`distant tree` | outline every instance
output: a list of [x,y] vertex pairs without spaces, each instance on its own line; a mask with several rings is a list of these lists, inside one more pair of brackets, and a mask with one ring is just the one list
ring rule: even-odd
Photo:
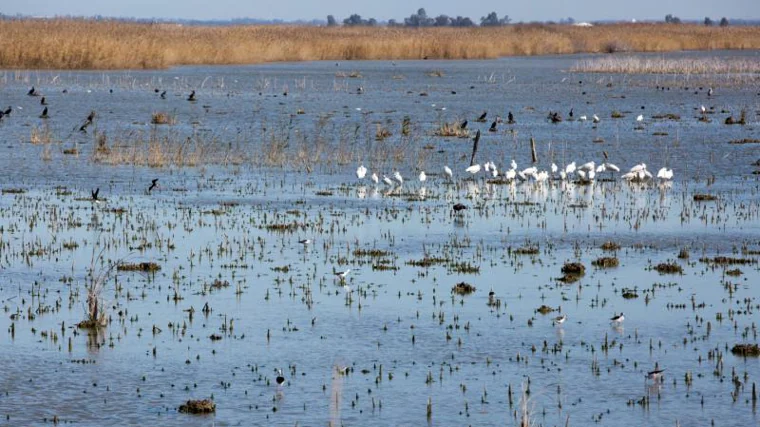
[[452,26],[457,27],[470,27],[475,26],[475,23],[468,17],[457,16],[456,18],[452,18],[451,23]]
[[394,19],[389,19],[387,25],[389,27],[393,27],[400,26],[400,24]]
[[500,25],[499,21],[498,16],[495,11],[490,13],[486,16],[485,17],[481,17],[480,21],[481,21],[480,25],[484,27],[489,26],[498,26]]
[[432,18],[428,17],[424,8],[420,8],[417,12],[409,17],[404,19],[404,25],[411,27],[422,27],[433,26],[436,21]]
[[336,26],[337,26],[337,23],[335,17],[332,15],[328,15],[327,18],[327,26],[331,27]]
[[443,27],[451,25],[451,18],[444,14],[442,14],[435,18],[435,21],[434,26],[441,27]]
[[729,26],[729,22],[727,18],[726,17],[722,17],[719,24],[721,27],[725,27]]
[[560,20],[560,24],[569,24],[571,25],[575,23],[575,22],[574,18],[570,17],[563,19]]
[[705,17],[704,20],[704,25],[707,26],[712,26],[714,23],[711,18],[707,17]]
[[680,24],[681,22],[680,18],[671,14],[667,14],[665,17],[665,22],[667,23],[676,24]]
[[349,26],[358,26],[367,25],[368,21],[362,19],[360,15],[356,14],[352,14],[347,18],[343,21],[344,25]]
[[511,20],[507,14],[503,18],[499,19],[496,12],[491,12],[485,17],[481,17],[481,26],[500,26],[509,24]]
[[377,20],[374,18],[370,18],[370,19],[366,21],[366,25],[369,26],[376,26],[377,24]]

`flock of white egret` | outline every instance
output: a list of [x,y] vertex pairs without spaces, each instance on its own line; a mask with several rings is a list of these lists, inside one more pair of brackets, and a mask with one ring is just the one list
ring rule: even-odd
[[[506,182],[522,182],[531,181],[537,183],[543,183],[549,180],[567,181],[576,179],[582,183],[591,183],[601,174],[607,172],[611,178],[620,171],[619,167],[609,162],[603,162],[597,165],[593,160],[579,165],[574,161],[561,168],[554,163],[550,165],[550,170],[540,170],[535,165],[520,170],[514,158],[510,163],[510,169],[500,172],[495,163],[491,161],[482,164],[473,164],[464,169],[465,176],[475,176],[483,171],[487,177],[495,179],[500,178]],[[623,180],[633,182],[643,182],[649,180],[656,179],[661,182],[672,180],[674,175],[673,170],[663,166],[655,175],[648,171],[645,162],[635,165],[619,177]],[[402,186],[405,181],[400,171],[396,170],[392,172],[392,178],[382,173],[382,180],[388,187]],[[356,169],[356,175],[359,180],[364,180],[369,170],[362,164]],[[447,181],[453,181],[455,177],[454,171],[446,164],[443,168],[444,176]],[[423,183],[427,181],[427,174],[423,169],[418,176],[418,180]],[[377,172],[373,172],[370,177],[375,184],[379,184],[381,180]]]

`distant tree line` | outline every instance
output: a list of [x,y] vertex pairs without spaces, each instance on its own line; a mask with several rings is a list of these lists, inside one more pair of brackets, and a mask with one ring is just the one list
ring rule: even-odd
[[[429,17],[424,8],[420,8],[417,12],[406,18],[401,22],[391,19],[387,22],[387,26],[392,27],[410,27],[414,28],[423,27],[472,27],[477,25],[471,18],[459,16],[453,17],[443,14],[436,17]],[[507,14],[500,18],[496,12],[491,12],[486,16],[480,18],[480,26],[500,26],[509,24],[511,20]],[[346,18],[342,21],[344,26],[373,26],[378,25],[378,21],[374,18],[366,19],[362,18],[359,14],[353,14]],[[338,22],[333,15],[327,15],[327,26],[337,26]]]
[[[681,24],[682,22],[680,18],[671,14],[667,14],[665,17],[665,22],[671,24]],[[726,17],[722,17],[720,20],[718,26],[725,27],[729,26],[729,21]],[[709,17],[705,17],[703,22],[705,26],[712,26],[716,23]]]

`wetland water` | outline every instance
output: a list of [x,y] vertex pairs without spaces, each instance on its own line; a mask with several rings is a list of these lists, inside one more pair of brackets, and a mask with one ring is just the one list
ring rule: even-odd
[[[189,67],[147,72],[3,72],[0,76],[0,105],[12,105],[12,114],[1,119],[0,280],[0,425],[195,425],[515,425],[527,406],[532,425],[756,425],[759,421],[751,390],[760,380],[760,360],[730,353],[736,343],[757,343],[760,231],[757,168],[760,144],[731,142],[760,140],[760,82],[756,76],[651,76],[569,73],[573,64],[586,55],[477,61],[331,62],[224,67]],[[492,161],[503,174],[514,158],[520,170],[532,166],[529,139],[535,138],[539,169],[607,160],[621,167],[621,173],[600,173],[591,185],[576,179],[510,183],[464,172],[470,163],[471,139],[436,137],[438,126],[468,119],[470,132],[482,131],[476,163]],[[194,166],[110,164],[92,160],[99,146],[109,156],[147,137],[168,141],[214,141]],[[156,262],[157,273],[112,271],[101,295],[109,323],[96,331],[75,327],[86,318],[88,271],[103,272],[114,262]],[[625,182],[619,176],[643,161],[653,174],[663,165],[675,170],[673,182]],[[210,397],[218,404],[215,415],[179,414],[180,403]],[[667,56],[704,56],[758,58],[757,52],[676,53]],[[564,264],[582,262],[586,274],[562,280]],[[40,97],[26,95],[32,86],[47,99],[49,119],[40,119]],[[155,112],[168,112],[175,124],[151,125]],[[745,110],[745,125],[724,125],[725,118]],[[476,286],[469,296],[451,293],[460,281]],[[603,256],[618,259],[616,267],[600,268],[592,263]],[[383,184],[396,170],[406,178],[402,186]],[[85,133],[77,131],[91,110],[97,115]],[[663,381],[645,380],[646,373],[665,368]],[[659,264],[678,265],[682,273],[657,272]],[[546,119],[548,111],[558,111],[565,120],[555,124]],[[496,114],[505,119],[494,132],[487,131]],[[361,163],[370,170],[363,181],[354,174]],[[228,158],[227,164],[205,164],[220,153]],[[379,142],[375,135],[384,127],[392,134]],[[611,316],[624,312],[624,323],[610,323]],[[283,369],[285,384],[276,385],[277,368]],[[717,200],[695,201],[693,196],[708,194]],[[454,169],[452,180],[443,173],[444,164]],[[416,177],[422,169],[429,175],[423,184]],[[344,281],[333,274],[350,269]],[[160,187],[146,192],[155,177]],[[98,187],[100,203],[89,196]],[[455,202],[468,208],[452,213]],[[517,123],[505,123],[510,110]],[[185,100],[193,89],[198,101]],[[542,304],[555,310],[541,315]],[[487,122],[475,121],[486,110]]]

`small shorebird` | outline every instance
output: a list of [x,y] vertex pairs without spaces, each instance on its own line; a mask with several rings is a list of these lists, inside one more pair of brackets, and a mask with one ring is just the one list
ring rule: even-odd
[[554,322],[555,325],[560,325],[564,323],[567,320],[567,316],[565,315],[561,315],[563,316],[559,316],[555,317]]
[[195,93],[195,89],[194,91],[193,89],[187,99],[187,101],[193,102],[196,101]]
[[299,243],[303,245],[307,245],[311,243],[311,239],[301,239],[300,241],[299,239]]
[[623,312],[622,312],[618,315],[613,316],[610,320],[614,323],[619,324],[623,322],[625,318]]
[[91,191],[91,199],[96,203],[100,203],[100,199],[98,198],[99,192],[99,188],[96,188],[96,190]]
[[278,386],[280,386],[285,383],[285,378],[284,378],[282,369],[277,368],[275,371],[277,373],[277,377],[275,378],[275,382],[276,382]]
[[352,269],[346,269],[345,271],[339,272],[334,272],[334,275],[340,279],[341,281],[345,280],[346,276],[348,275],[351,270]]

